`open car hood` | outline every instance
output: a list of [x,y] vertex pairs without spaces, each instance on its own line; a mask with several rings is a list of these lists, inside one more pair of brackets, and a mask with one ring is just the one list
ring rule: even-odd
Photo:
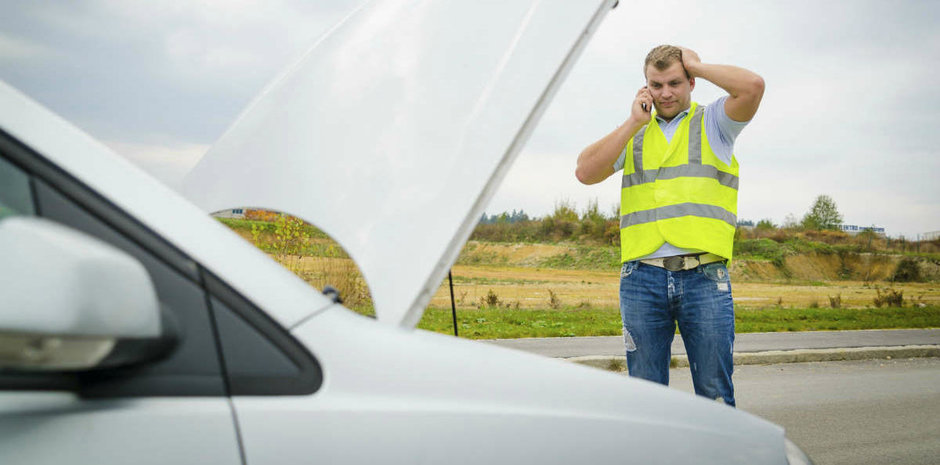
[[289,213],[312,223],[335,239],[359,266],[370,289],[379,321],[413,327],[478,221],[479,217],[567,72],[615,0],[529,0],[470,2],[463,0],[396,0],[372,2],[358,9],[318,41],[303,58],[267,87],[199,162],[184,180],[183,194],[209,213],[233,207],[264,208]]

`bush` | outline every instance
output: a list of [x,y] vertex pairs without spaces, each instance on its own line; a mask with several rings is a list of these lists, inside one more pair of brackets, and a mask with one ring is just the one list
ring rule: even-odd
[[795,236],[795,232],[787,229],[782,228],[774,231],[772,233],[769,237],[773,240],[780,243],[785,242],[789,240]]
[[499,308],[502,303],[497,294],[490,288],[486,296],[480,298],[480,308]]
[[877,296],[873,300],[874,305],[879,308],[883,306],[894,307],[903,307],[903,291],[890,288],[885,288],[883,293],[881,288],[876,289]]
[[838,309],[836,308],[841,308],[841,294],[837,294],[837,296],[828,296],[829,301],[830,303],[830,307],[833,308]]
[[472,234],[471,239],[490,242],[536,242],[541,237],[540,230],[541,221],[525,220],[511,223],[478,224]]
[[889,280],[896,282],[918,282],[923,280],[918,261],[910,257],[904,257],[899,263],[894,273]]
[[785,257],[793,253],[789,245],[779,243],[771,239],[764,238],[758,239],[741,240],[734,243],[734,248],[733,255],[741,257],[748,257],[767,260],[771,261],[774,265],[781,269],[785,267]]
[[517,220],[511,220],[516,214],[510,215],[506,213],[486,219],[486,214],[471,235],[470,240],[494,242],[551,242],[574,241],[585,244],[619,245],[619,216],[616,210],[612,212],[612,217],[605,216],[601,211],[596,200],[590,201],[581,214],[578,213],[573,202],[563,200],[556,202],[553,213],[540,218],[531,219],[526,215]]
[[850,236],[844,232],[836,230],[809,230],[802,233],[802,238],[810,241],[821,242],[828,244],[843,244],[849,241]]
[[588,205],[581,215],[579,227],[579,231],[581,235],[592,237],[603,237],[607,223],[607,219],[600,212],[596,198],[594,201],[589,201]]

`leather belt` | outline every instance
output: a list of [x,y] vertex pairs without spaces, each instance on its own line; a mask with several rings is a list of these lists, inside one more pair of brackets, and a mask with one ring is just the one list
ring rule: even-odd
[[659,267],[671,271],[677,271],[690,270],[702,265],[726,260],[722,257],[711,253],[703,253],[699,254],[681,255],[674,256],[640,260],[640,262],[645,264]]

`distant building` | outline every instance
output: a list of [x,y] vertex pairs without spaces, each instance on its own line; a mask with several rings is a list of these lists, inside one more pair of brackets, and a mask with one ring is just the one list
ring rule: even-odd
[[921,236],[923,241],[924,240],[931,241],[940,239],[940,231],[933,231],[925,233],[924,232]]
[[212,213],[211,216],[218,218],[236,218],[240,219],[245,218],[245,212],[243,208],[235,208],[231,209],[227,209]]
[[265,221],[272,222],[277,220],[281,213],[274,211],[264,209],[252,208],[233,208],[215,212],[210,215],[217,218],[223,218],[244,219],[258,221]]
[[862,232],[872,230],[877,236],[883,237],[886,235],[885,228],[881,227],[873,226],[863,226],[843,224],[839,226],[841,230],[851,235],[855,235]]

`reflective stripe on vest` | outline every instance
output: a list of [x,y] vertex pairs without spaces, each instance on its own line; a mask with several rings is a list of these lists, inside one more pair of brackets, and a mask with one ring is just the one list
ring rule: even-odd
[[621,217],[620,228],[624,228],[635,225],[684,216],[693,216],[716,219],[726,222],[733,227],[736,226],[736,215],[721,207],[712,205],[691,203],[683,203],[681,204],[671,205],[648,210],[639,211],[628,214]]
[[739,186],[739,178],[733,174],[721,171],[713,166],[688,164],[671,167],[663,167],[656,171],[645,171],[624,175],[622,179],[622,188],[653,182],[658,179],[663,180],[674,179],[680,177],[691,177],[712,178],[716,179],[719,183],[727,187],[737,190]]
[[714,178],[722,185],[737,190],[739,185],[738,177],[730,173],[720,171],[716,167],[702,164],[702,148],[701,131],[704,109],[701,105],[697,105],[689,123],[688,164],[668,167],[662,167],[655,171],[644,171],[642,151],[644,137],[648,125],[643,126],[634,137],[633,150],[634,173],[623,175],[621,188],[626,188],[636,185],[653,182],[658,179],[664,180],[682,177],[691,177]]

